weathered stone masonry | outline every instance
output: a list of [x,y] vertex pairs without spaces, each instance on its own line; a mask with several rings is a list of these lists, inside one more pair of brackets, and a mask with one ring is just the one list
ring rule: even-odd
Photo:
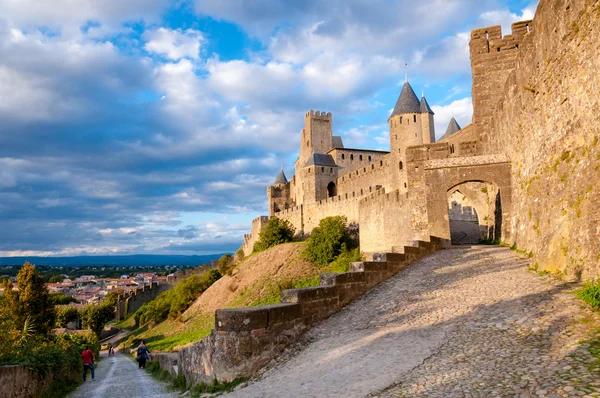
[[[199,342],[179,352],[178,368],[189,383],[211,382],[215,378],[222,380],[231,380],[237,377],[254,375],[315,323],[338,311],[344,306],[367,291],[374,286],[407,267],[410,263],[446,245],[441,239],[431,237],[430,242],[418,241],[415,247],[403,247],[403,253],[374,254],[374,261],[351,263],[351,272],[338,274],[325,274],[321,276],[321,286],[309,288],[286,290],[281,293],[281,304],[259,307],[217,310],[215,320],[216,325],[211,334]],[[173,371],[174,361],[172,357],[162,359],[169,371]]]

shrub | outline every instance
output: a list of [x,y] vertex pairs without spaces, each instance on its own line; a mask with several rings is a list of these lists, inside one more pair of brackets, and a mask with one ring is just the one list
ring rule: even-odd
[[600,280],[597,281],[585,283],[583,288],[576,291],[576,295],[582,300],[588,303],[596,310],[600,310]]
[[232,260],[232,256],[229,254],[224,254],[218,261],[218,269],[222,276],[223,275],[230,275],[234,267],[233,261]]
[[75,302],[77,301],[72,297],[61,293],[56,292],[53,292],[49,293],[49,299],[53,306],[54,305],[64,305]]
[[280,219],[273,216],[261,230],[259,236],[259,240],[254,245],[253,252],[260,252],[277,245],[288,242],[291,242],[295,233],[295,229],[289,221]]
[[320,265],[325,266],[331,262],[341,253],[348,248],[353,247],[354,243],[346,226],[347,220],[345,216],[335,216],[333,217],[327,217],[321,220],[318,226],[314,228],[307,242],[307,246],[305,252],[307,259]]
[[79,318],[79,312],[76,307],[66,306],[56,307],[56,327],[62,328],[66,327],[68,323],[75,321]]
[[114,307],[109,304],[103,304],[99,305],[95,304],[86,304],[81,311],[82,327],[92,330],[99,337],[103,329],[105,324],[113,319],[114,319]]

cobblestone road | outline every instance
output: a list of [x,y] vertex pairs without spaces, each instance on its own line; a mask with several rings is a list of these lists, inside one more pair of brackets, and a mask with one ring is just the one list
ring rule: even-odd
[[162,384],[151,378],[146,371],[139,369],[136,363],[122,354],[117,353],[114,357],[105,358],[99,363],[95,372],[95,379],[93,382],[88,371],[87,381],[68,397],[71,398],[146,398],[150,397],[167,398],[179,397],[180,395],[174,392],[168,392]]
[[383,283],[307,333],[297,345],[291,348],[256,382],[226,396],[233,397],[475,397],[491,396],[512,397],[539,397],[600,396],[600,366],[592,358],[589,345],[579,343],[599,327],[598,316],[587,309],[572,294],[573,287],[548,276],[540,276],[527,269],[527,262],[506,248],[475,246],[440,251],[411,265],[408,269]]

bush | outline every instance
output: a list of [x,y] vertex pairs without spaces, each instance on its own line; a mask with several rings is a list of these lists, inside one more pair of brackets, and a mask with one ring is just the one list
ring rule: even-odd
[[79,318],[80,314],[77,308],[69,306],[62,306],[60,307],[56,307],[55,312],[56,310],[56,327],[63,328],[67,327],[68,323],[75,321]]
[[576,291],[576,295],[582,300],[586,302],[592,306],[596,310],[600,310],[600,280],[598,281],[585,283],[583,288]]
[[49,299],[53,306],[54,305],[64,305],[75,302],[77,301],[72,297],[61,293],[56,292],[53,292],[49,293]]
[[114,319],[115,314],[114,311],[114,307],[109,304],[103,304],[99,305],[95,304],[86,304],[81,311],[82,327],[92,330],[98,336],[100,336],[105,324]]
[[354,243],[346,226],[347,220],[345,216],[335,216],[333,217],[327,217],[321,220],[318,226],[314,228],[307,242],[307,246],[305,252],[307,259],[320,265],[325,266],[334,260],[337,256],[348,248],[353,248]]
[[253,251],[255,253],[263,251],[271,247],[284,243],[291,242],[293,239],[295,233],[295,229],[289,221],[280,219],[273,216],[261,230],[259,236],[259,240],[254,244]]
[[229,254],[224,254],[218,261],[218,269],[222,276],[223,275],[230,275],[234,267],[233,261],[232,260],[232,256]]

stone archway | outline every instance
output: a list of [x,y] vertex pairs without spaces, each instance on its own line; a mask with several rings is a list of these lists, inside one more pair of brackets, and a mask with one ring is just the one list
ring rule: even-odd
[[[422,239],[430,235],[450,240],[450,231],[448,207],[448,196],[458,189],[464,194],[467,190],[463,184],[472,183],[484,184],[479,189],[486,186],[489,191],[486,196],[495,204],[487,211],[478,211],[478,219],[482,228],[482,219],[487,216],[483,237],[510,241],[510,230],[503,221],[507,219],[512,207],[511,203],[512,197],[510,164],[508,160],[498,156],[491,156],[484,155],[465,158],[421,159],[413,163],[409,175],[409,182],[412,186],[411,202],[415,208],[421,207],[425,211],[413,213],[413,223],[417,238]],[[477,206],[477,195],[472,196],[467,194],[470,200]],[[481,213],[487,213],[484,217]]]
[[451,240],[453,244],[473,244],[477,243],[482,239],[495,239],[495,230],[500,230],[496,225],[498,220],[497,209],[500,200],[499,195],[499,190],[495,184],[476,181],[472,181],[463,183],[448,190],[448,216]]
[[457,188],[448,196],[448,214],[450,230],[450,235],[452,244],[476,244],[480,239],[479,216],[476,208],[472,201]]
[[336,185],[332,180],[327,186],[328,197],[333,197],[337,196],[337,189]]

